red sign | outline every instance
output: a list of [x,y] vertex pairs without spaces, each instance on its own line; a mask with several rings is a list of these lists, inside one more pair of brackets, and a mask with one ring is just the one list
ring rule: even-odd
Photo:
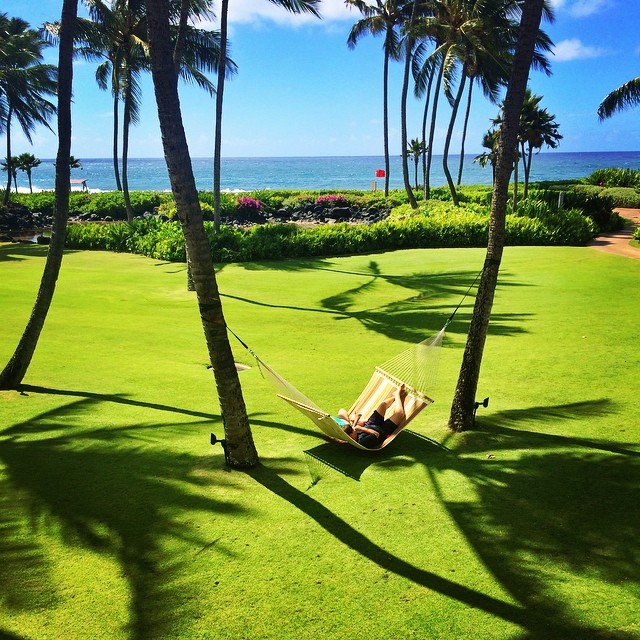
[[384,178],[385,176],[385,170],[381,169],[377,169],[375,172],[376,179],[377,178]]

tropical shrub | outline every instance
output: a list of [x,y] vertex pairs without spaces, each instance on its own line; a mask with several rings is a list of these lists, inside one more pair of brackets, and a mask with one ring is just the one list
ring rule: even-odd
[[603,187],[623,187],[640,188],[640,170],[636,170],[625,168],[606,168],[597,170],[585,179],[586,183]]

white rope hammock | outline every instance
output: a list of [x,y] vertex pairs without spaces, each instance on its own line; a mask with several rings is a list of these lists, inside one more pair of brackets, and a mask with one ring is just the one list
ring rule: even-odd
[[349,415],[370,416],[383,400],[391,395],[395,389],[403,385],[407,393],[404,402],[405,418],[393,433],[373,449],[365,447],[346,434],[329,412],[324,410],[280,375],[249,349],[256,360],[263,375],[274,387],[278,396],[311,420],[324,434],[330,438],[344,442],[364,451],[380,450],[389,444],[419,412],[434,401],[429,395],[435,384],[439,351],[447,325],[442,330],[430,338],[410,347],[376,367],[368,383],[349,410]]

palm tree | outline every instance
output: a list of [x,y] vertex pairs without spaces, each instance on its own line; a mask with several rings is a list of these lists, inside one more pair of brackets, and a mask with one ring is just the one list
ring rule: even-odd
[[[221,167],[223,99],[228,56],[227,47],[228,17],[228,0],[222,0],[220,18],[220,51],[217,69],[216,101],[215,114],[213,195],[214,203],[214,230],[219,231],[221,215],[220,185]],[[318,17],[318,5],[321,0],[270,0],[275,4],[293,13],[309,13]]]
[[17,165],[18,169],[19,169],[27,174],[30,192],[33,193],[32,182],[32,170],[37,167],[41,164],[41,160],[37,158],[32,154],[28,153],[21,153],[17,158]]
[[151,67],[165,157],[179,217],[192,265],[197,299],[206,342],[215,377],[225,433],[225,459],[232,467],[249,468],[257,464],[258,458],[252,436],[242,392],[229,341],[208,240],[206,235],[183,124],[178,93],[178,76],[174,62],[167,5],[163,0],[146,0]]
[[54,220],[52,233],[42,278],[31,314],[20,341],[14,353],[0,375],[0,389],[15,389],[19,388],[30,364],[34,353],[52,301],[63,257],[69,207],[70,175],[70,167],[67,160],[70,156],[71,140],[71,109],[73,61],[73,42],[74,24],[77,14],[77,0],[63,0],[60,29],[57,90],[58,102],[57,112],[58,146],[56,166]]
[[417,138],[415,138],[410,141],[406,152],[408,156],[412,157],[414,162],[415,174],[414,181],[415,179],[415,188],[418,189],[419,188],[418,181],[418,169],[420,158],[424,156],[426,149],[424,142]]
[[[111,91],[113,96],[113,158],[115,179],[118,190],[122,189],[129,222],[133,217],[128,186],[128,157],[130,126],[139,123],[141,100],[140,75],[149,70],[146,8],[143,0],[114,0],[109,4],[104,0],[86,0],[90,11],[90,20],[82,19],[78,21],[78,52],[87,59],[102,59],[96,71],[96,79],[100,88]],[[215,91],[214,85],[204,73],[216,71],[219,58],[219,38],[217,32],[198,29],[188,24],[187,19],[194,17],[206,17],[212,0],[192,0],[188,1],[171,0],[169,9],[172,23],[181,22],[181,29],[172,24],[171,36],[179,55],[177,63],[180,77],[203,88],[212,96]],[[120,101],[123,105],[122,120],[122,182],[118,163],[119,109]],[[227,65],[228,73],[235,72],[235,64],[230,60]],[[178,46],[178,28],[180,35],[180,41]]]
[[470,325],[449,420],[449,428],[454,431],[465,431],[473,426],[475,400],[481,364],[504,245],[504,237],[509,181],[513,164],[513,151],[517,145],[519,119],[536,44],[536,39],[545,5],[545,0],[528,0],[522,4],[522,13],[518,40],[511,68],[511,73],[504,105],[504,121],[501,129],[490,218],[487,252]]
[[640,77],[636,77],[627,82],[608,94],[599,106],[597,112],[600,120],[606,119],[618,112],[640,104]]
[[11,183],[13,182],[15,192],[18,193],[17,182],[18,158],[19,157],[13,156],[7,158],[0,163],[0,167],[2,171],[7,172],[8,175],[7,192],[11,189]]
[[524,172],[523,198],[527,198],[532,159],[534,150],[540,150],[544,145],[555,150],[563,136],[558,133],[559,124],[555,122],[555,115],[551,114],[545,109],[541,109],[539,105],[543,97],[532,94],[531,89],[527,89],[520,118],[519,140]]
[[350,49],[354,48],[361,37],[369,33],[374,36],[384,34],[383,51],[384,55],[383,66],[383,136],[385,171],[385,196],[389,195],[390,160],[389,147],[388,87],[389,73],[389,61],[401,59],[400,39],[398,31],[398,27],[404,22],[403,3],[398,4],[397,0],[388,0],[384,2],[377,0],[375,5],[368,4],[362,0],[345,0],[346,4],[356,7],[364,17],[353,25],[346,43]]
[[[11,159],[11,128],[14,117],[18,122],[27,140],[31,142],[31,134],[37,125],[41,124],[50,128],[47,121],[55,112],[55,105],[46,98],[56,93],[56,70],[53,65],[43,64],[43,50],[48,44],[37,31],[30,29],[28,23],[18,18],[8,18],[6,14],[0,14],[0,134],[6,134],[6,158]],[[4,204],[8,204],[11,179],[11,171],[9,171],[7,187],[4,196]]]
[[488,150],[474,158],[474,162],[477,162],[484,169],[489,163],[492,168],[492,184],[495,183],[495,169],[499,140],[500,131],[494,128],[485,133],[482,140],[482,147]]

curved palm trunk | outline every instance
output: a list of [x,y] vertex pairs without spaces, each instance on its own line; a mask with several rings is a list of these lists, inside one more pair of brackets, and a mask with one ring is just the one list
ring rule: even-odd
[[118,150],[119,117],[119,95],[117,92],[114,97],[113,114],[114,125],[112,150],[113,160],[114,174],[117,191],[122,191],[122,187],[120,177],[118,158],[119,157]]
[[29,185],[30,193],[33,193],[32,182],[32,176],[30,168],[26,173],[27,173],[28,181]]
[[473,427],[474,406],[481,364],[504,245],[505,218],[510,174],[513,166],[513,151],[516,147],[520,113],[524,99],[536,38],[541,20],[544,0],[528,0],[523,6],[518,42],[504,105],[504,120],[500,138],[491,210],[488,244],[484,267],[477,295],[449,420],[449,428],[455,431],[462,431]]
[[221,6],[220,23],[220,48],[217,79],[215,123],[214,154],[214,228],[216,232],[219,230],[221,222],[220,185],[221,181],[221,144],[224,88],[225,80],[225,72],[227,60],[228,5],[229,0],[222,0]]
[[128,147],[131,118],[130,72],[128,71],[128,75],[124,100],[123,125],[123,138],[122,161],[122,189],[128,223],[133,221],[133,213],[128,185]]
[[457,94],[454,103],[446,136],[443,154],[443,168],[445,175],[452,197],[454,205],[458,206],[459,200],[448,165],[448,156],[456,118],[458,109],[460,104],[465,85],[466,76],[463,72],[460,82]]
[[430,74],[423,112],[422,129],[422,142],[424,151],[422,155],[423,190],[423,195],[425,199],[428,199],[427,168],[427,158],[429,150],[426,133],[427,133],[427,127],[429,107],[431,97],[431,93],[433,78],[433,74]]
[[470,78],[470,82],[469,87],[462,135],[461,147],[457,180],[457,186],[461,185],[464,164],[465,150],[465,144],[472,100],[472,93],[474,84],[473,82],[473,78]]
[[388,82],[389,60],[390,54],[387,46],[385,46],[384,54],[383,73],[383,127],[384,149],[385,178],[384,189],[385,197],[389,196],[390,166],[389,139],[388,92]]
[[411,34],[417,10],[417,0],[413,1],[412,13],[409,26],[409,32],[406,37],[405,62],[402,91],[401,106],[401,130],[402,160],[403,178],[405,189],[409,203],[413,209],[417,209],[418,205],[410,183],[407,147],[408,149],[407,118],[407,102],[411,61],[413,49],[414,39]]
[[216,382],[226,440],[225,459],[231,467],[248,468],[257,464],[258,459],[249,424],[242,392],[229,341],[209,244],[205,231],[194,177],[181,115],[177,86],[177,77],[172,57],[167,6],[163,0],[145,0],[149,25],[152,72],[165,158],[178,213],[192,265],[198,303],[206,343]]
[[442,64],[441,63],[438,75],[436,85],[434,92],[433,103],[429,136],[429,141],[427,149],[427,161],[425,177],[425,198],[429,200],[430,194],[430,170],[431,168],[433,143],[435,135],[435,130],[440,90],[444,71]]
[[7,174],[7,184],[3,199],[3,205],[8,205],[10,198],[10,191],[12,179],[11,152],[11,124],[12,108],[10,104],[7,111],[6,123],[5,127],[6,133],[6,152]]
[[77,14],[77,0],[64,0],[62,10],[59,43],[58,88],[58,148],[56,160],[55,197],[55,207],[53,229],[39,290],[29,320],[16,350],[0,375],[0,389],[14,389],[19,388],[31,362],[55,292],[55,288],[63,257],[69,206],[70,177],[71,125],[72,68],[73,48],[73,27]]

